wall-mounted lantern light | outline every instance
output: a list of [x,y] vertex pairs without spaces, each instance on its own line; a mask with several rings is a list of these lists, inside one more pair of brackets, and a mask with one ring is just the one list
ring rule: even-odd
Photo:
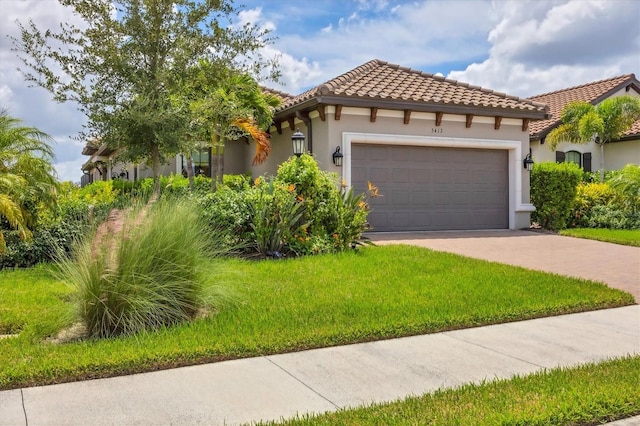
[[293,148],[293,153],[298,157],[300,157],[304,151],[305,139],[305,135],[298,129],[296,129],[296,130],[291,137],[292,144]]
[[333,162],[335,166],[340,167],[342,166],[343,156],[343,155],[340,151],[340,146],[337,146],[335,151],[332,155]]
[[523,161],[523,166],[527,171],[531,171],[533,168],[534,162],[531,156],[531,152],[529,152],[526,156]]

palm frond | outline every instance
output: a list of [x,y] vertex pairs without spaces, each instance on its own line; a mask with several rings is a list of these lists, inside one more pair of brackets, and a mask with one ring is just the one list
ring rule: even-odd
[[244,118],[233,120],[233,125],[246,132],[250,135],[256,144],[256,151],[253,160],[252,165],[264,164],[271,151],[269,136],[266,132],[259,129],[254,121]]

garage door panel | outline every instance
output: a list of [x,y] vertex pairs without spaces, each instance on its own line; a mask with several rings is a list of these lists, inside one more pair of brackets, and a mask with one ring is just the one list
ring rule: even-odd
[[440,230],[455,229],[491,229],[508,228],[508,152],[504,150],[463,149],[407,146],[352,144],[352,184],[357,192],[366,192],[368,180],[376,185],[383,197],[370,198],[369,202],[372,209],[369,220],[374,230],[384,231]]
[[409,206],[410,204],[410,195],[411,195],[409,190],[394,190],[391,194],[393,205],[397,207],[405,206]]
[[374,161],[378,160],[382,160],[383,161],[388,159],[388,148],[385,146],[372,146],[372,149],[369,150],[369,159]]
[[409,183],[409,170],[405,168],[395,168],[393,169],[392,178],[392,182],[393,184],[404,183]]

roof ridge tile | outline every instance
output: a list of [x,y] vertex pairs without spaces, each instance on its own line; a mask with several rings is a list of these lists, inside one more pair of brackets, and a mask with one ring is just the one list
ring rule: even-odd
[[596,86],[610,81],[619,80],[623,81],[627,79],[635,79],[635,75],[632,73],[630,73],[599,80],[570,87],[540,94],[534,96],[528,97],[528,99],[537,98],[551,95],[575,90],[580,89],[591,86]]

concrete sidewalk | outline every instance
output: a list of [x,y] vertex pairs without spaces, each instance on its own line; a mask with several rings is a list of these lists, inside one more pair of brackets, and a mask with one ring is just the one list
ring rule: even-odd
[[197,424],[218,425],[287,418],[299,413],[318,413],[375,402],[388,401],[470,383],[528,374],[547,368],[574,365],[632,354],[640,354],[640,305],[419,336],[203,365],[128,376],[0,392],[0,425],[70,425]]

